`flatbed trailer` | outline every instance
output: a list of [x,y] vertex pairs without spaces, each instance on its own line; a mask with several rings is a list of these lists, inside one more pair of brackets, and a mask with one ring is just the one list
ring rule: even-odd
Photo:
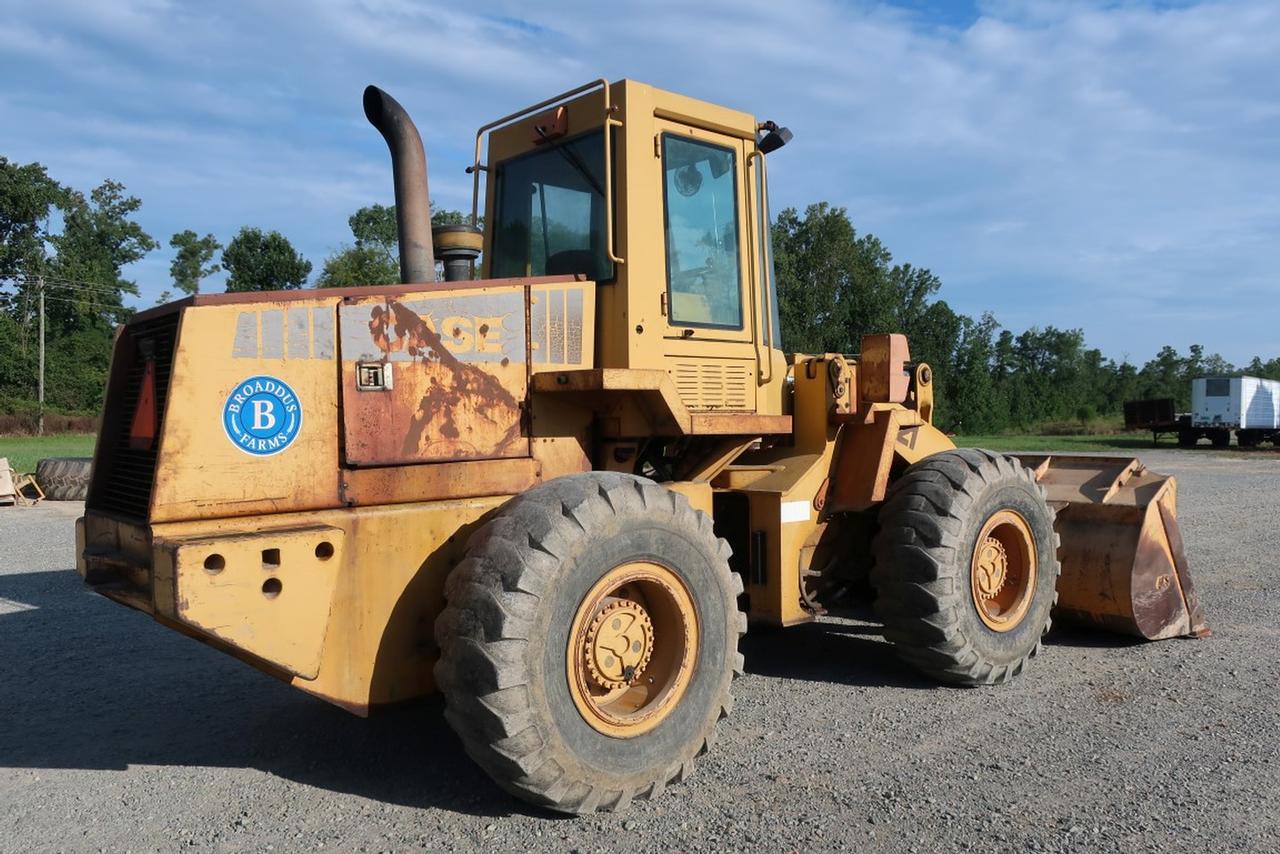
[[1190,427],[1191,413],[1177,413],[1174,398],[1158,398],[1126,401],[1123,406],[1124,411],[1125,429],[1130,431],[1151,430],[1153,438],[1153,446],[1158,445],[1162,435],[1181,437],[1182,431]]

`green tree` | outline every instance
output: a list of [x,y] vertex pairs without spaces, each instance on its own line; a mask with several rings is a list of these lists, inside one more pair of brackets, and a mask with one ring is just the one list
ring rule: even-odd
[[52,408],[74,411],[97,410],[102,404],[109,371],[113,336],[100,329],[89,328],[70,332],[52,341],[47,349],[46,364],[46,404]]
[[398,241],[398,228],[395,205],[387,206],[379,204],[375,204],[358,209],[347,221],[354,237],[356,246],[362,248],[376,248],[385,252],[388,258],[394,260]]
[[0,286],[13,290],[0,293],[0,304],[5,322],[0,330],[0,398],[25,398],[34,396],[36,371],[33,328],[36,311],[36,277],[47,271],[51,246],[49,227],[51,212],[66,199],[66,190],[49,177],[44,166],[38,163],[20,165],[0,156]]
[[[5,299],[10,312],[27,324],[34,307],[38,276],[45,276],[47,324],[51,335],[92,327],[108,330],[129,314],[123,307],[122,294],[137,294],[136,284],[122,277],[122,268],[140,259],[158,245],[132,217],[142,204],[138,198],[126,195],[124,185],[108,179],[88,195],[59,186],[39,163],[17,166],[0,157],[0,280],[10,280],[15,291]],[[61,214],[61,231],[53,232],[49,225],[55,207]]]
[[1172,351],[1173,363],[1167,384],[1158,369],[1139,372],[1131,365],[1105,359],[1099,349],[1087,348],[1080,329],[1034,328],[1018,333],[1002,328],[990,313],[977,320],[957,313],[939,297],[942,281],[929,270],[910,263],[895,263],[891,252],[873,235],[859,235],[843,209],[821,203],[809,206],[801,216],[794,208],[782,211],[773,230],[784,348],[802,352],[855,352],[866,333],[897,331],[907,334],[914,362],[927,362],[935,369],[935,419],[942,428],[981,432],[1027,427],[1051,421],[1092,420],[1097,414],[1117,414],[1124,400],[1133,398],[1142,386],[1185,385],[1186,363],[1208,366],[1220,364],[1197,348],[1186,361]]
[[1172,346],[1164,345],[1153,359],[1144,364],[1139,376],[1139,396],[1144,399],[1163,398],[1168,397],[1174,399],[1177,407],[1180,411],[1190,409],[1190,393],[1189,384],[1184,382],[1186,363]]
[[46,259],[46,245],[49,239],[48,226],[51,210],[65,199],[66,190],[49,177],[45,167],[37,162],[19,166],[0,155],[0,282],[41,273]]
[[793,207],[780,212],[772,232],[779,296],[779,310],[784,348],[800,352],[852,352],[859,347],[863,333],[891,331],[897,313],[887,280],[889,253],[874,236],[859,237],[843,208],[834,208],[824,202],[808,206],[802,218]]
[[[375,204],[358,209],[348,220],[355,244],[341,247],[326,258],[316,287],[342,287],[399,283],[400,277],[398,246],[398,229],[395,206]],[[432,203],[432,225],[457,224],[469,221],[469,216],[455,210],[441,209]]]
[[50,277],[64,289],[57,301],[46,309],[50,320],[66,333],[81,329],[94,328],[108,331],[132,312],[123,306],[123,295],[138,295],[136,283],[123,277],[122,271],[125,266],[140,260],[158,247],[158,243],[132,218],[142,205],[140,198],[126,195],[124,184],[106,179],[86,197],[78,191],[67,192],[63,207],[63,225],[61,233],[50,238],[57,252],[49,266]]
[[1249,365],[1243,369],[1243,373],[1252,376],[1270,379],[1280,380],[1280,357],[1274,358],[1265,362],[1258,356],[1254,356]]
[[[444,209],[436,207],[435,203],[432,203],[432,225],[453,225],[470,224],[471,215],[462,211],[453,209]],[[478,220],[478,227],[484,228],[484,217],[480,216]]]
[[242,228],[224,249],[221,262],[229,274],[226,286],[227,292],[285,290],[302,288],[312,269],[311,263],[301,256],[286,238],[277,231],[264,232],[260,229],[246,226]]
[[956,421],[955,401],[951,398],[955,375],[958,369],[958,350],[970,319],[954,312],[945,301],[930,302],[912,321],[894,326],[893,330],[907,334],[912,360],[917,363],[923,362],[930,365],[934,376],[935,420],[949,427]]
[[317,287],[340,287],[366,285],[393,284],[399,281],[399,261],[388,262],[380,250],[368,247],[350,246],[331,255],[326,259],[321,273],[317,281]]
[[[814,353],[859,351],[863,336],[873,333],[900,332],[908,336],[913,360],[931,364],[935,379],[936,418],[945,425],[978,411],[975,404],[964,404],[958,409],[947,394],[961,360],[960,347],[967,333],[977,334],[972,320],[954,312],[946,302],[934,299],[942,283],[930,270],[907,263],[894,264],[892,254],[875,235],[858,235],[845,210],[821,203],[809,206],[802,217],[790,207],[780,214],[772,231],[784,348],[789,350]],[[981,371],[989,371],[989,354],[983,350]],[[991,329],[984,325],[984,347],[989,350]],[[994,421],[994,411],[983,410],[985,423]],[[979,357],[971,352],[963,357],[971,362]],[[969,341],[971,351],[978,344]]]
[[[123,295],[137,293],[136,285],[123,277],[123,269],[156,248],[156,243],[133,218],[142,203],[117,182],[106,180],[87,195],[59,186],[39,164],[16,165],[0,158],[0,280],[6,280],[14,292],[0,299],[6,309],[1,357],[0,392],[4,407],[28,408],[35,395],[37,377],[34,321],[39,283],[43,279],[46,315],[46,400],[50,406],[82,411],[100,405],[110,355],[112,328],[131,313],[123,304]],[[52,229],[50,222],[60,222],[60,229]]]
[[1238,373],[1237,369],[1229,362],[1217,353],[1213,353],[1204,359],[1201,365],[1201,374],[1208,376],[1215,376],[1230,375]]
[[985,433],[1000,429],[1006,425],[1008,420],[1007,405],[997,383],[993,366],[995,358],[995,336],[999,326],[994,316],[988,312],[976,321],[966,316],[959,316],[960,333],[946,386],[948,423],[951,428],[965,433]]
[[187,294],[199,293],[200,280],[221,270],[220,264],[211,264],[215,253],[223,247],[211,233],[200,238],[193,230],[188,229],[172,236],[168,244],[177,251],[170,265],[171,276],[177,289]]
[[0,312],[0,414],[7,414],[14,411],[22,402],[32,400],[36,398],[37,358],[36,351],[22,322],[23,318],[16,317],[10,312]]
[[338,250],[326,258],[317,283],[317,287],[334,287],[387,284],[399,282],[398,237],[395,207],[376,204],[358,209],[348,220],[355,242]]

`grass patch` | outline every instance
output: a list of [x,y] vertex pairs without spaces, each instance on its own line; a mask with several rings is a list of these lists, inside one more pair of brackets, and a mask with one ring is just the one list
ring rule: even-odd
[[[960,435],[953,439],[959,447],[974,447],[1003,452],[1096,452],[1119,451],[1134,452],[1153,448],[1151,433],[1147,432],[1083,435],[1007,434],[972,435]],[[1160,445],[1167,447],[1177,447],[1171,439],[1167,438]]]
[[90,433],[72,433],[66,434],[39,436],[26,436],[0,435],[0,457],[7,457],[12,468],[19,472],[34,472],[38,460],[47,457],[92,457],[97,435]]

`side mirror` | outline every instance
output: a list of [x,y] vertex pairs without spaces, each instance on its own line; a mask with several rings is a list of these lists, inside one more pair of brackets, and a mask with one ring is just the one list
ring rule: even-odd
[[786,127],[778,127],[776,125],[769,129],[765,136],[758,141],[758,148],[764,154],[768,154],[781,148],[793,139],[793,133]]

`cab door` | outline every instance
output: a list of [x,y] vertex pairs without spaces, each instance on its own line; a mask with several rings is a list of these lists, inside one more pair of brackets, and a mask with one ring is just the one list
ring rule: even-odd
[[655,149],[662,199],[666,283],[662,300],[664,357],[684,405],[694,411],[755,411],[758,374],[756,339],[757,319],[748,207],[744,140],[698,127],[658,120]]

